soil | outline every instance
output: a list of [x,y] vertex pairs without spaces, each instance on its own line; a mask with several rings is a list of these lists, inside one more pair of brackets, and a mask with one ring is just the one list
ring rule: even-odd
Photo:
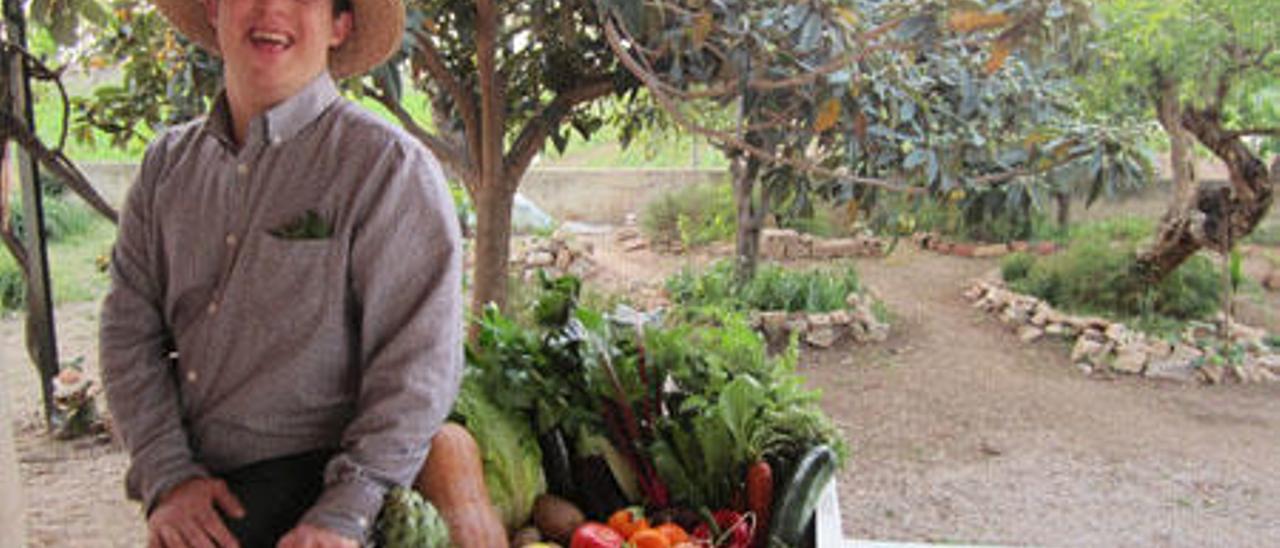
[[[996,269],[997,261],[939,256],[901,246],[890,258],[858,260],[860,276],[894,311],[893,335],[885,344],[803,352],[801,373],[825,392],[822,405],[845,431],[852,458],[838,478],[844,532],[850,537],[900,541],[960,542],[1062,546],[1275,546],[1280,537],[1280,384],[1208,386],[1087,377],[1068,362],[1069,349],[1059,343],[1023,344],[1001,324],[973,310],[960,296],[969,280]],[[0,318],[0,378],[13,425],[26,503],[27,538],[30,546],[143,546],[145,529],[137,506],[123,498],[122,479],[128,458],[109,438],[58,442],[42,433],[37,377],[23,353],[21,318]],[[606,291],[655,296],[663,278],[689,262],[702,263],[731,252],[727,245],[680,256],[644,250],[627,252],[608,235],[583,236],[594,245],[598,267],[589,284]],[[85,370],[96,373],[96,302],[62,305],[57,311],[63,359],[83,356]],[[1247,296],[1243,305],[1276,333],[1280,295]]]

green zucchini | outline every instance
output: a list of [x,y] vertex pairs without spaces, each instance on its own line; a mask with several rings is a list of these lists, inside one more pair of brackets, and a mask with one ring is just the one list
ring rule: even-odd
[[821,444],[812,448],[803,455],[795,467],[794,472],[780,491],[774,505],[769,530],[773,537],[788,546],[799,546],[807,525],[813,514],[823,490],[834,477],[837,469],[837,455],[828,445]]

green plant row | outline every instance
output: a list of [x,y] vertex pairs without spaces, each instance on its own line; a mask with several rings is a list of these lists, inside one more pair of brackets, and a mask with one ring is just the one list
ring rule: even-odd
[[738,284],[734,278],[732,261],[719,261],[702,273],[687,268],[667,279],[666,288],[674,302],[688,307],[715,307],[741,311],[760,310],[798,312],[828,312],[846,307],[846,299],[849,294],[858,292],[860,288],[857,272],[851,265],[800,270],[789,270],[774,264],[763,264],[758,267],[755,277],[744,285]]

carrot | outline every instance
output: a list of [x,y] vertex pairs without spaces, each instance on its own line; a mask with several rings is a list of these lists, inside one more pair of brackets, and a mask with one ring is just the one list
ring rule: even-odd
[[746,481],[747,503],[749,511],[755,514],[757,527],[753,537],[753,546],[758,548],[768,545],[768,527],[773,499],[773,476],[771,467],[767,460],[761,459],[752,464],[748,469]]

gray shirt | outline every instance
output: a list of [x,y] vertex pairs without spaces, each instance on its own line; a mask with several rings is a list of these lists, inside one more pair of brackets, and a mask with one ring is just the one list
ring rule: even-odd
[[339,450],[325,470],[326,490],[302,520],[363,540],[389,486],[410,483],[425,459],[430,438],[448,414],[457,393],[462,365],[461,247],[457,218],[438,163],[414,138],[340,97],[330,76],[323,74],[297,94],[251,121],[243,146],[235,147],[225,97],[218,100],[207,118],[167,130],[149,147],[125,205],[112,258],[112,286],[102,309],[100,341],[102,375],[112,416],[132,459],[126,482],[128,494],[151,507],[159,495],[187,478],[212,475],[260,460],[324,448]]

